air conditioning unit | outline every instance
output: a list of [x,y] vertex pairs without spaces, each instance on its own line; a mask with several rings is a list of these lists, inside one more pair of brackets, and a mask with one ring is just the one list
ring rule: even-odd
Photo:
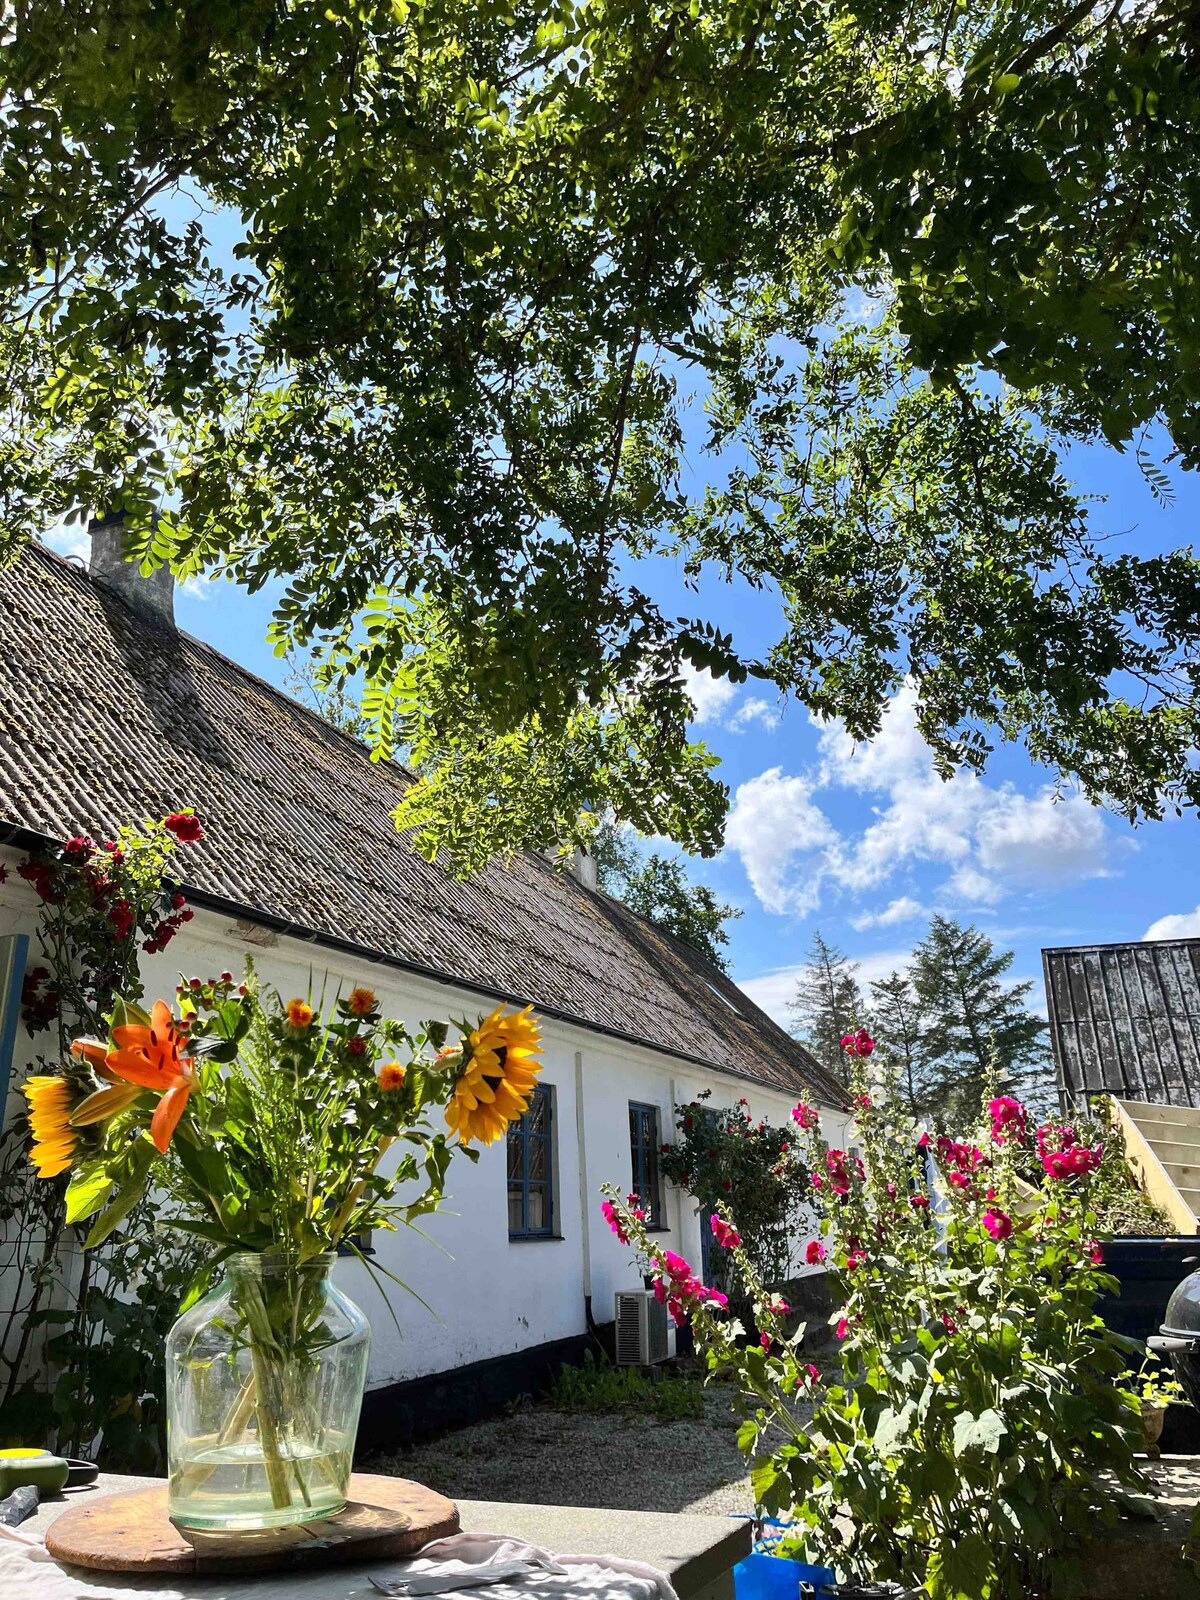
[[618,1365],[637,1365],[646,1366],[666,1360],[668,1355],[668,1328],[666,1307],[656,1300],[651,1291],[618,1291],[615,1295],[616,1361]]

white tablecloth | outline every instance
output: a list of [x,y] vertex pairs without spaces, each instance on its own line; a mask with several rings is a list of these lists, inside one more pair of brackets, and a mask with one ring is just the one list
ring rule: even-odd
[[409,1563],[378,1563],[370,1567],[296,1571],[257,1577],[204,1577],[120,1576],[60,1567],[36,1538],[0,1526],[0,1600],[147,1600],[384,1600],[370,1573],[393,1575],[402,1569],[413,1574],[478,1574],[489,1567],[524,1560],[546,1568],[527,1577],[459,1591],[464,1600],[677,1600],[669,1580],[654,1568],[618,1557],[554,1555],[504,1535],[464,1533],[431,1544]]

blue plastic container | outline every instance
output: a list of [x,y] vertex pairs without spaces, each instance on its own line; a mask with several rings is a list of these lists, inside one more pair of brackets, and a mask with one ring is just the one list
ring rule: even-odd
[[835,1575],[833,1569],[809,1565],[779,1556],[754,1552],[734,1567],[734,1584],[735,1600],[799,1600],[800,1583],[810,1583],[817,1592],[834,1585]]

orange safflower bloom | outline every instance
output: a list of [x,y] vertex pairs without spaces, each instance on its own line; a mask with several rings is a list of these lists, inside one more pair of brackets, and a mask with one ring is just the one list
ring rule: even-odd
[[162,1094],[150,1124],[151,1137],[160,1154],[166,1151],[196,1082],[194,1062],[187,1052],[189,1039],[164,1001],[157,1000],[152,1008],[150,1025],[133,1022],[122,1023],[113,1029],[114,1050],[107,1050],[95,1041],[79,1040],[71,1047],[74,1054],[91,1062],[108,1075]]
[[314,1015],[313,1009],[307,1002],[300,998],[293,998],[287,1002],[286,1011],[288,1021],[294,1028],[304,1029],[311,1025]]
[[395,1062],[388,1062],[381,1067],[377,1076],[377,1081],[381,1090],[386,1091],[394,1091],[403,1087],[406,1076],[406,1069],[402,1064]]
[[347,1008],[351,1015],[358,1016],[368,1015],[376,1011],[378,1007],[378,1000],[373,990],[365,986],[358,986],[351,991],[346,1002]]

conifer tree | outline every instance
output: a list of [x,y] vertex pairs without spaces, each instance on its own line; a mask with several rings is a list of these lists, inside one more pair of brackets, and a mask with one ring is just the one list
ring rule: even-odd
[[918,1092],[923,1036],[923,1013],[914,987],[911,969],[893,971],[888,977],[871,983],[870,1028],[879,1048],[896,1066],[913,1115],[919,1113]]
[[845,1064],[840,1042],[843,1035],[861,1025],[865,1010],[857,975],[857,965],[816,931],[790,1008],[794,1033],[821,1063],[835,1073],[842,1073]]
[[991,940],[975,926],[963,927],[950,918],[934,916],[926,939],[917,946],[912,969],[912,986],[924,1018],[914,1078],[916,1108],[942,1122],[964,1125],[977,1115],[985,1088],[993,1082],[998,1090],[1045,1106],[1051,1087],[1046,1023],[1027,1007],[1032,982],[1006,983],[1014,952],[997,952]]

